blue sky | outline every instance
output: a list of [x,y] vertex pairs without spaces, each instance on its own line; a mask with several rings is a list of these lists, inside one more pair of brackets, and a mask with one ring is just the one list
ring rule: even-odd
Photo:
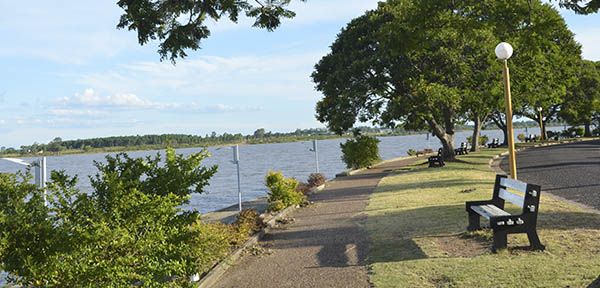
[[[298,17],[284,23],[280,29],[271,33],[251,27],[251,19],[242,19],[238,25],[227,22],[212,24],[212,36],[203,42],[203,50],[189,53],[189,57],[174,66],[167,62],[160,62],[155,43],[145,46],[138,46],[135,33],[115,29],[121,10],[113,1],[74,1],[59,0],[55,1],[37,1],[35,5],[25,1],[0,1],[0,33],[3,37],[0,47],[0,146],[18,146],[38,142],[45,143],[56,137],[67,139],[120,135],[167,133],[207,134],[212,132],[249,133],[260,127],[274,131],[292,131],[298,128],[324,127],[314,119],[314,106],[320,97],[309,77],[315,63],[326,53],[339,30],[350,20],[377,6],[375,0],[313,0],[292,5]],[[580,16],[567,11],[561,11],[583,48],[584,58],[600,61],[600,15]]]

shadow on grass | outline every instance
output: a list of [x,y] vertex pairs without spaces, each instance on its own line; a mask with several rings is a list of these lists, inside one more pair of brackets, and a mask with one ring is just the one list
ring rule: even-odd
[[[367,225],[372,238],[369,260],[370,263],[395,262],[428,258],[427,253],[421,249],[414,239],[425,237],[430,238],[452,235],[458,238],[473,238],[469,240],[480,241],[491,249],[492,243],[491,238],[485,238],[475,235],[469,236],[465,229],[468,224],[468,216],[463,205],[446,205],[442,206],[432,206],[400,211],[388,212],[382,215],[368,216]],[[538,220],[538,230],[572,230],[575,234],[580,229],[600,230],[600,214],[585,212],[551,211],[545,212],[541,210]],[[509,242],[509,248],[516,251],[527,251],[527,248],[518,246]],[[546,242],[542,233],[541,238],[542,243],[555,242],[561,239],[550,239]]]
[[598,278],[588,285],[586,288],[600,288],[600,276],[598,276]]

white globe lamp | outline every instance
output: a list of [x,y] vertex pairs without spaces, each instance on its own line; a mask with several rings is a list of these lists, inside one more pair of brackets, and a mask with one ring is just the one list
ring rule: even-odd
[[512,55],[513,53],[513,48],[509,43],[503,42],[499,44],[498,44],[495,49],[495,53],[498,59],[504,60],[508,60]]

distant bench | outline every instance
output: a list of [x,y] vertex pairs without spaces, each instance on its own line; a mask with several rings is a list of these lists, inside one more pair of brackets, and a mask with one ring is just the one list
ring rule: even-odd
[[468,143],[463,142],[459,148],[454,149],[455,155],[463,155],[468,154],[469,146],[468,148]]
[[[534,250],[544,250],[545,246],[541,244],[536,229],[541,187],[537,185],[525,183],[514,179],[509,179],[503,175],[497,175],[494,187],[492,199],[487,201],[472,201],[466,202],[466,210],[469,216],[469,222],[468,231],[472,231],[481,229],[480,222],[480,216],[489,220],[490,226],[493,230],[493,251],[507,247],[507,234],[526,233],[530,243],[530,247]],[[512,215],[504,210],[505,201],[508,201],[522,208],[522,214]],[[524,197],[507,191],[507,189],[512,189],[524,193]]]
[[493,140],[492,138],[492,142],[487,144],[487,147],[490,148],[496,148],[500,147],[499,139],[498,138],[494,138]]
[[441,167],[445,166],[445,163],[443,159],[442,153],[443,149],[441,147],[438,151],[438,155],[436,156],[430,156],[428,159],[428,163],[430,168],[433,167]]

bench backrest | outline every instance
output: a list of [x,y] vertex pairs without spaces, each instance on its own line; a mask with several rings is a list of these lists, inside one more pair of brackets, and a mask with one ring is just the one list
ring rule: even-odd
[[[539,200],[541,189],[541,187],[537,185],[527,183],[513,179],[509,179],[504,175],[497,175],[496,182],[494,189],[494,198],[499,198],[512,203],[522,208],[524,212],[537,212],[539,205]],[[512,189],[524,193],[524,196],[518,195],[508,191],[508,189]]]

